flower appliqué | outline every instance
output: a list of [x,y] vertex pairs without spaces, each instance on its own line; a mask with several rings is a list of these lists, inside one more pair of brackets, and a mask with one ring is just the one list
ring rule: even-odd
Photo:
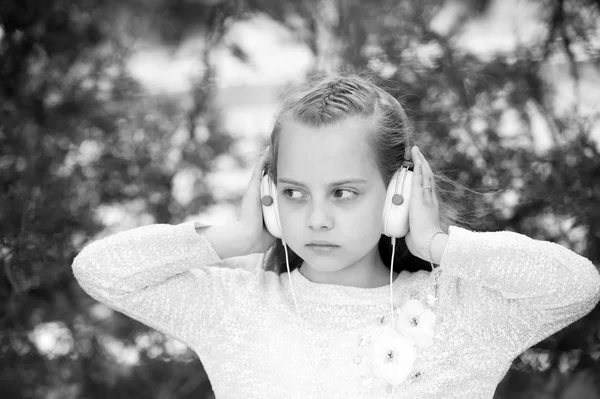
[[416,346],[423,348],[430,347],[433,343],[434,329],[436,318],[435,313],[427,308],[417,299],[410,299],[403,307],[396,321],[396,327],[400,334],[410,338]]
[[[406,380],[412,373],[414,364],[420,351],[424,348],[430,347],[433,343],[434,331],[436,316],[433,311],[425,307],[421,301],[415,298],[411,298],[399,309],[394,309],[394,326],[389,317],[384,317],[378,326],[369,330],[365,335],[361,336],[359,346],[368,346],[369,362],[364,362],[362,369],[362,376],[369,378],[378,378],[395,385],[399,384]],[[433,303],[428,297],[428,304]]]

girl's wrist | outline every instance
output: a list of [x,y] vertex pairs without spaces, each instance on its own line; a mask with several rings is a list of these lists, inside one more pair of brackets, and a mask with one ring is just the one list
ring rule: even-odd
[[233,225],[200,226],[197,223],[196,228],[196,232],[206,238],[220,258],[223,259],[246,255],[250,252],[243,245],[248,241],[239,236],[239,230]]
[[449,237],[448,233],[442,232],[432,235],[429,247],[429,252],[426,260],[435,264],[440,264],[442,258],[446,248]]

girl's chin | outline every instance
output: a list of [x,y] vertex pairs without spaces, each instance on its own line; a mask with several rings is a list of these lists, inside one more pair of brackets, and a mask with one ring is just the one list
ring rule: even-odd
[[305,268],[309,268],[317,272],[330,273],[339,271],[347,267],[347,263],[342,260],[341,258],[330,255],[327,256],[325,255],[314,254],[309,252],[302,255],[300,255],[304,261],[303,263]]

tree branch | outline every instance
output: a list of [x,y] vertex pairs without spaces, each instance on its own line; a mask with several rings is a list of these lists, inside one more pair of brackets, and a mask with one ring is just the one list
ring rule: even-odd
[[549,30],[549,34],[546,42],[544,46],[544,53],[543,58],[546,60],[550,52],[550,47],[562,25],[564,21],[564,0],[558,0],[558,3],[553,13],[551,18]]

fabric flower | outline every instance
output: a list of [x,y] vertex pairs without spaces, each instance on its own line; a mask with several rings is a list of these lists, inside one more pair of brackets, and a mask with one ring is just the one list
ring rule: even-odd
[[392,330],[391,326],[381,327],[374,333],[371,351],[371,361],[372,373],[377,377],[385,380],[391,384],[398,384],[404,381],[411,373],[417,354],[416,349],[411,339],[400,334]]
[[421,302],[417,299],[409,299],[398,313],[398,318],[396,322],[397,331],[401,334],[412,339],[417,346],[424,348],[431,346],[433,344],[434,328],[436,317],[434,312],[425,308]]
[[428,309],[417,299],[413,297],[400,308],[395,311],[393,324],[387,322],[391,320],[386,316],[381,317],[379,326],[371,329],[359,339],[359,347],[368,346],[369,360],[362,363],[360,372],[364,379],[364,383],[372,383],[373,377],[384,380],[391,384],[396,385],[405,381],[412,372],[419,349],[431,346],[433,342],[434,330],[436,316],[434,312]]

